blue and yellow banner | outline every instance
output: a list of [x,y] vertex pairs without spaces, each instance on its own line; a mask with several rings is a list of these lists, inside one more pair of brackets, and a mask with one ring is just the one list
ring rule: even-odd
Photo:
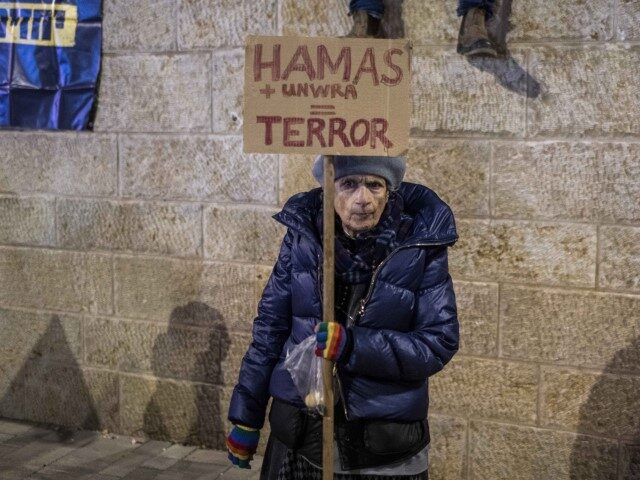
[[6,1],[0,0],[0,127],[11,127],[80,130],[90,128],[90,118],[95,99],[100,66],[102,27],[101,0],[20,0]]

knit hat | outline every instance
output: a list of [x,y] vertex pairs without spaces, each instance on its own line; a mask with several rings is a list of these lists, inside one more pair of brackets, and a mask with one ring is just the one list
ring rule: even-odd
[[[390,190],[397,190],[404,176],[406,168],[406,160],[402,157],[370,156],[334,156],[335,179],[350,175],[375,175],[385,179]],[[319,154],[314,163],[312,172],[315,178],[321,185],[323,184],[324,162],[324,156]]]

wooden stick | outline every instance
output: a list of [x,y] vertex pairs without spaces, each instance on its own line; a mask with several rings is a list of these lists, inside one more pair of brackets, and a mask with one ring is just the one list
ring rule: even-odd
[[[323,205],[323,249],[324,253],[323,264],[323,322],[334,322],[334,255],[335,221],[334,205],[335,187],[334,181],[335,173],[333,156],[324,156]],[[333,374],[334,363],[329,360],[323,359],[323,381],[325,413],[323,419],[323,480],[333,480],[334,453],[333,449],[334,427],[334,407]]]

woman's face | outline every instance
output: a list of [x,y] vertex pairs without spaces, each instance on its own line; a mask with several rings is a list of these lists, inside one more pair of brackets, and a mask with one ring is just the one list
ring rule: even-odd
[[347,234],[353,236],[371,229],[377,225],[384,210],[388,197],[388,191],[385,179],[375,175],[349,175],[335,180],[335,196],[334,203],[335,209],[342,222],[343,228]]

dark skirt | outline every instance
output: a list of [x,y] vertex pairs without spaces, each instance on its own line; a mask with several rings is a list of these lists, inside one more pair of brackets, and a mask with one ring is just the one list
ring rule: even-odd
[[[266,450],[262,465],[260,480],[322,480],[322,469],[316,467],[310,463],[303,457],[290,450],[286,446],[271,435],[270,434],[268,441]],[[334,479],[339,480],[428,480],[428,472],[414,475],[397,475],[393,476],[381,475],[334,474]]]

